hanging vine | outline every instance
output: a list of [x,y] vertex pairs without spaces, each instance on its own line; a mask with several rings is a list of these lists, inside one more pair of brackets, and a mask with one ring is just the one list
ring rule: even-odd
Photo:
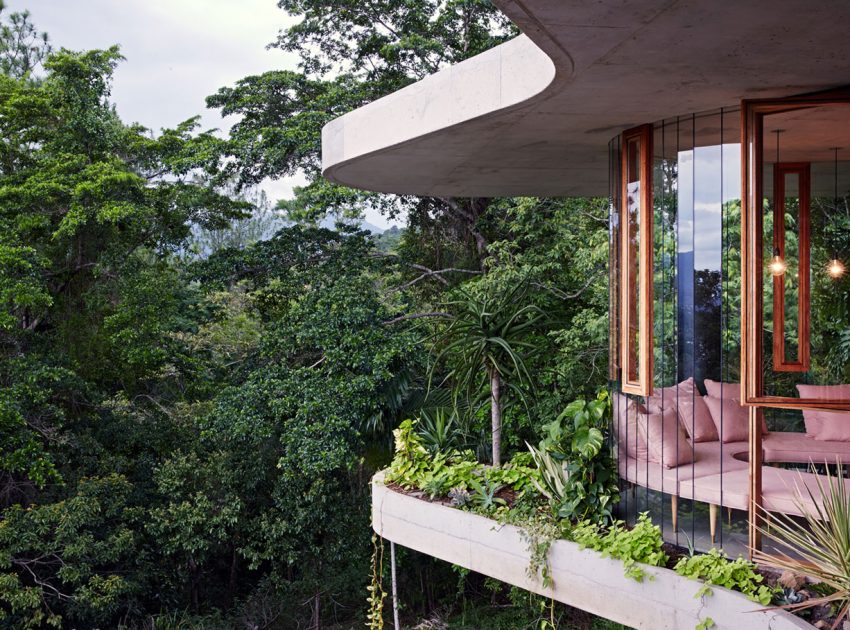
[[383,587],[383,564],[384,548],[383,539],[373,533],[372,540],[373,547],[372,562],[372,577],[371,584],[366,588],[369,592],[368,600],[369,606],[369,610],[367,616],[368,627],[372,630],[383,630],[384,626],[383,613],[384,601],[387,595]]

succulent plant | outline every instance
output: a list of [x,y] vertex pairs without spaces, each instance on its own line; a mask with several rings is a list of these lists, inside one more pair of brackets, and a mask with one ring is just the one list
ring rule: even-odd
[[448,495],[451,500],[452,507],[463,507],[469,504],[471,500],[471,495],[468,490],[462,487],[452,487],[449,492]]

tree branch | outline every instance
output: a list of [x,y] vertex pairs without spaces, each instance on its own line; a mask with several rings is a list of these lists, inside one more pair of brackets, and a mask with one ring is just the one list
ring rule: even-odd
[[385,320],[382,324],[388,325],[398,323],[404,321],[425,318],[454,318],[451,314],[443,312],[426,312],[424,313],[417,313],[400,316],[389,320]]
[[410,266],[426,272],[416,278],[398,287],[393,288],[390,292],[395,292],[404,290],[416,284],[422,280],[427,278],[432,277],[442,283],[443,285],[448,286],[448,281],[441,275],[447,273],[461,273],[475,275],[481,275],[483,272],[479,270],[472,270],[457,268],[449,268],[438,270],[432,270],[420,265],[411,264]]

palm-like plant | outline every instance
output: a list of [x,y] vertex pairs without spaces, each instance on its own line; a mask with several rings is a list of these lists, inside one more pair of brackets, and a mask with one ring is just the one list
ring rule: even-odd
[[808,575],[834,590],[831,594],[782,607],[790,609],[802,609],[828,603],[838,608],[838,614],[832,629],[837,627],[850,611],[850,495],[842,478],[831,475],[827,466],[826,483],[817,475],[817,489],[820,496],[816,497],[812,489],[801,483],[815,508],[806,505],[799,490],[796,502],[803,517],[800,522],[782,514],[775,514],[770,529],[759,528],[763,535],[792,552],[793,556],[782,552],[772,554],[754,549],[753,558],[760,564],[802,575]]
[[474,295],[461,291],[461,298],[447,304],[452,316],[450,323],[438,338],[437,345],[440,350],[435,362],[435,366],[444,358],[450,357],[452,367],[445,379],[452,382],[456,403],[459,396],[465,394],[470,401],[484,387],[489,390],[492,437],[492,461],[494,466],[500,466],[503,386],[515,391],[520,398],[525,400],[523,386],[533,389],[533,380],[524,359],[536,346],[531,340],[534,333],[540,329],[545,316],[537,306],[525,304],[525,287],[521,283],[513,290],[501,295]]

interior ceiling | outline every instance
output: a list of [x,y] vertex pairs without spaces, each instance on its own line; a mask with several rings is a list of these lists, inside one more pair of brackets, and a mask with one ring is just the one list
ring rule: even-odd
[[[479,196],[520,195],[557,196],[605,196],[608,191],[608,141],[629,126],[725,107],[737,107],[741,99],[801,94],[850,84],[850,50],[846,38],[850,4],[847,0],[821,0],[803,5],[797,0],[740,0],[736,2],[701,0],[494,0],[533,42],[551,57],[556,67],[556,78],[544,91],[521,106],[489,114],[342,161],[325,171],[329,178],[343,184],[377,191],[426,195]],[[850,138],[841,142],[850,150]]]
[[816,107],[769,115],[764,118],[764,161],[770,163],[776,162],[778,132],[779,162],[824,162],[832,164],[835,158],[834,149],[839,148],[838,159],[844,161],[850,157],[850,104]]

